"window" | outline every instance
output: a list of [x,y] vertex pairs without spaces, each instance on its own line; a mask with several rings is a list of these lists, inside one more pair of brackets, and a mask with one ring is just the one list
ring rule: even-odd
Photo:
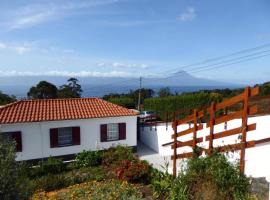
[[14,132],[5,132],[0,134],[1,138],[0,139],[6,141],[15,141],[16,143],[16,151],[18,152],[22,152],[22,136],[20,131],[16,131]]
[[107,129],[107,141],[110,141],[119,140],[119,125],[116,123],[110,123],[112,124],[108,124]]
[[67,146],[72,145],[72,127],[69,127],[65,128],[59,128],[58,131],[58,145],[61,146]]
[[4,132],[0,134],[0,136],[3,141],[11,141],[12,139],[12,135],[11,134],[13,133]]
[[74,145],[80,145],[80,127],[78,126],[74,127],[70,127],[52,128],[50,130],[50,147],[53,148],[69,146]]
[[126,140],[126,123],[111,123],[109,124],[101,124],[100,127],[100,141],[103,142],[111,141],[122,140]]

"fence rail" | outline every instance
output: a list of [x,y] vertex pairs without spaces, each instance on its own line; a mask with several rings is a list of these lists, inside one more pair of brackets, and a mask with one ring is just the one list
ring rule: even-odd
[[[194,152],[177,153],[177,148],[188,147],[192,147],[194,151],[197,146],[205,140],[204,137],[198,137],[197,134],[198,131],[203,130],[202,120],[209,119],[206,123],[206,127],[209,128],[209,134],[205,138],[208,143],[208,148],[199,148],[196,152],[197,155],[201,155],[204,153],[210,156],[214,152],[212,151],[224,152],[240,150],[240,169],[241,173],[244,173],[245,163],[245,152],[246,148],[251,148],[259,144],[270,141],[270,138],[266,138],[261,140],[253,141],[247,141],[247,132],[256,130],[256,123],[252,124],[248,124],[248,115],[253,115],[257,113],[257,105],[249,105],[249,99],[259,94],[259,87],[251,88],[247,87],[244,92],[236,96],[219,103],[213,102],[209,107],[203,108],[199,111],[195,109],[192,114],[188,115],[183,119],[177,119],[176,115],[180,112],[173,112],[173,120],[172,127],[174,131],[172,136],[173,142],[167,143],[163,145],[165,146],[170,145],[173,150],[173,155],[170,157],[173,161],[173,175],[176,176],[177,171],[176,164],[176,160],[179,159],[188,158],[194,156]],[[227,145],[216,147],[213,146],[214,140],[230,136],[237,135],[237,134],[241,135],[241,142],[235,144]],[[241,118],[241,124],[239,127],[228,130],[226,125],[228,121]],[[228,108],[235,105],[241,103],[242,105],[241,109],[232,113],[228,113]],[[215,133],[215,126],[224,123],[225,125],[225,131]],[[178,131],[178,126],[188,123],[190,125],[188,129],[184,130]],[[181,141],[180,137],[192,134],[192,139],[187,141]],[[222,115],[219,114],[221,111]]]

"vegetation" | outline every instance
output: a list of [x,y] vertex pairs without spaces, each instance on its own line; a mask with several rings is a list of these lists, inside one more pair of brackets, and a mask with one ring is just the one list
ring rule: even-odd
[[161,97],[150,98],[145,100],[144,107],[147,110],[151,110],[157,112],[164,121],[166,117],[166,115],[165,117],[166,112],[173,112],[177,110],[185,110],[204,107],[204,106],[209,105],[210,105],[212,101],[218,102],[222,100],[222,96],[220,94],[216,93],[211,93],[199,92],[201,93],[187,94],[179,95],[175,96]]
[[123,96],[125,97],[119,97],[109,98],[108,101],[115,104],[131,109],[131,108],[135,108],[135,104],[134,99],[130,98],[131,97],[127,97]]
[[133,153],[133,151],[131,147],[127,147],[120,145],[116,146],[118,147],[112,147],[105,151],[102,156],[102,164],[105,166],[112,166],[117,165],[123,160],[127,160],[131,161],[135,159],[135,157]]
[[78,84],[78,80],[75,78],[71,78],[69,79],[68,80],[68,84],[65,84],[59,87],[61,88],[58,89],[57,96],[59,98],[80,98],[82,93],[81,85]]
[[[160,116],[163,121],[166,117],[166,112],[172,112],[178,110],[186,110],[197,108],[199,109],[203,107],[209,106],[212,101],[218,102],[223,100],[237,95],[243,92],[244,88],[229,89],[229,88],[222,89],[206,90],[202,90],[194,92],[184,92],[180,94],[175,93],[174,95],[171,91],[169,87],[165,87],[158,90],[155,96],[154,90],[148,89],[142,89],[142,94],[141,107],[145,110],[149,110],[154,111]],[[116,104],[129,108],[137,108],[138,98],[138,94],[139,90],[130,91],[130,92],[126,94],[110,94],[103,97],[104,99]],[[260,87],[260,96],[270,95],[270,81],[260,85],[254,85]]]
[[245,175],[241,175],[239,171],[239,165],[230,163],[224,155],[216,153],[210,157],[195,157],[188,160],[185,167],[183,167],[181,172],[178,174],[177,178],[173,179],[169,174],[166,174],[162,177],[156,178],[153,184],[155,191],[158,196],[163,195],[168,199],[199,200],[214,200],[218,199],[235,200],[246,200],[250,198],[250,180]]
[[230,163],[223,154],[215,154],[211,157],[196,157],[189,159],[176,179],[167,172],[163,173],[153,168],[147,162],[139,160],[133,152],[132,148],[123,146],[119,146],[103,151],[85,151],[77,155],[74,163],[64,163],[61,159],[51,158],[34,167],[22,168],[20,163],[15,162],[14,144],[1,144],[0,149],[0,199],[26,199],[35,191],[31,199],[120,199],[141,199],[147,196],[153,198],[166,199],[195,200],[199,199],[206,200],[226,199],[231,200],[244,200],[249,198],[250,192],[250,180],[243,175],[240,174],[238,165]]
[[267,82],[261,85],[260,86],[260,96],[269,95],[270,95],[270,82]]
[[45,99],[64,98],[80,98],[82,93],[81,85],[78,84],[78,80],[75,78],[70,78],[69,80],[68,78],[68,83],[63,85],[59,87],[59,89],[53,84],[46,81],[41,81],[35,86],[31,87],[27,95],[29,99]]
[[35,86],[31,87],[28,93],[27,94],[28,98],[33,99],[49,99],[56,98],[57,96],[57,87],[51,83],[50,83],[46,81],[41,81]]
[[93,181],[80,184],[76,185],[51,193],[47,193],[43,191],[37,192],[30,200],[36,200],[45,199],[52,200],[63,199],[67,200],[76,199],[82,199],[80,200],[91,199],[101,200],[108,199],[131,200],[135,200],[143,199],[143,194],[139,191],[138,186],[129,184],[130,183],[114,180],[110,180],[105,182],[104,181],[100,182]]
[[[107,95],[105,95],[104,94],[103,99],[122,106],[129,108],[136,108],[138,103],[139,90],[134,90],[136,91],[131,90],[129,93],[125,94],[112,93]],[[141,91],[141,104],[143,104],[144,100],[144,99],[153,97],[155,93],[154,90],[150,89],[142,88]]]
[[0,138],[0,199],[11,200],[21,200],[26,199],[30,196],[32,191],[31,184],[28,180],[28,177],[25,176],[25,167],[23,163],[19,163],[15,161],[16,154],[15,151],[15,144],[16,143],[5,140],[2,138]]
[[16,101],[16,97],[7,95],[8,94],[5,94],[0,91],[0,105],[3,105],[14,102]]
[[169,87],[164,87],[166,88],[160,88],[159,92],[158,90],[158,95],[159,97],[163,97],[172,96],[172,94]]
[[78,167],[92,167],[99,166],[101,164],[102,158],[102,151],[84,151],[82,152],[77,154],[75,160]]

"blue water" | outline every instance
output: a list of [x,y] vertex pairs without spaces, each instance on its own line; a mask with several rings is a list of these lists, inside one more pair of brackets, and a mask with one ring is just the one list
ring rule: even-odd
[[[108,86],[108,84],[105,88],[105,86],[92,85],[82,85],[83,92],[82,96],[85,97],[101,97],[107,94],[114,93],[127,93],[131,90],[135,90],[139,88],[136,86],[112,86],[114,85]],[[17,97],[19,99],[25,98],[27,97],[27,93],[30,87],[31,86],[17,85],[19,86],[14,85],[12,86],[0,86],[0,91],[1,91],[9,95],[13,95]],[[171,92],[173,93],[177,93],[179,94],[183,92],[192,92],[207,89],[214,89],[230,88],[232,89],[236,87],[232,86],[180,86],[182,87],[179,86],[175,87],[170,87]],[[162,87],[156,86],[150,88],[152,89],[156,92]]]

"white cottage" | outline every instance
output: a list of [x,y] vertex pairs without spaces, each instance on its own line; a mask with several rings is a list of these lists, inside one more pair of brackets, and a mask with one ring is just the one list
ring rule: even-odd
[[137,113],[122,107],[97,98],[80,98],[78,99],[59,99],[37,100],[27,100],[15,102],[0,108],[0,131],[4,138],[13,138],[16,142],[17,156],[17,160],[32,160],[50,157],[51,156],[71,156],[84,150],[88,150],[105,149],[120,144],[135,147],[137,146]]

